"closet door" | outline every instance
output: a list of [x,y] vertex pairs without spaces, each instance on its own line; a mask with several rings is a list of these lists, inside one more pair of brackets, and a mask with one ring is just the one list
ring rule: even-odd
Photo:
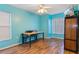
[[72,18],[71,21],[71,40],[70,44],[71,50],[75,51],[76,49],[76,33],[77,23],[77,19],[76,18]]
[[65,27],[66,25],[65,32],[65,39],[69,40],[70,38],[71,40],[70,33],[71,35],[71,30],[70,26],[71,24],[71,20],[70,19],[66,19],[66,22]]
[[65,28],[65,49],[72,50],[72,51],[76,51],[76,33],[77,23],[77,19],[75,18],[68,18],[66,19]]
[[76,18],[72,18],[71,21],[71,40],[76,40],[76,34],[77,22]]
[[70,47],[71,41],[69,40],[65,40],[65,49],[66,49],[70,50],[71,48]]
[[70,29],[71,24],[71,20],[70,19],[66,19],[65,26],[65,49],[70,49],[70,41],[71,43],[70,39],[71,41],[71,35],[70,37],[71,33],[71,27]]

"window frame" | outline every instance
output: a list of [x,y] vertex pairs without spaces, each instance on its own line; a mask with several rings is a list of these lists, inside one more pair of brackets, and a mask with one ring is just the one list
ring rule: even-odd
[[[8,40],[12,39],[12,30],[11,19],[11,13],[3,11],[0,11],[0,12],[4,13],[9,14],[8,18],[9,16],[9,26],[8,24],[9,30],[9,37],[7,38],[0,39],[0,41]],[[2,25],[2,26],[6,26],[7,25]],[[1,27],[1,26],[0,26],[0,27]]]

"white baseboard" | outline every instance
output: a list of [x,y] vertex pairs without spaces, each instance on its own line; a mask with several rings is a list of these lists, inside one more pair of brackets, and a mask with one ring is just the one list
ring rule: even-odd
[[52,37],[52,38],[63,39],[65,38],[56,37]]
[[50,39],[50,37],[45,37],[45,39]]
[[55,38],[59,39],[63,39],[65,38],[55,37],[44,37],[47,39]]
[[15,44],[13,44],[3,48],[0,48],[0,50],[1,50],[13,47],[14,46],[21,44],[19,43]]

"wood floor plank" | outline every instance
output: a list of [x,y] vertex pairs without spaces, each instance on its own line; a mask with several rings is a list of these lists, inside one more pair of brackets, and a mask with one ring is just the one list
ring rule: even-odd
[[30,49],[28,44],[18,45],[17,46],[6,49],[0,51],[0,54],[58,54],[65,53],[61,51],[63,50],[63,51],[65,50],[61,47],[64,47],[64,40],[58,39],[54,39],[56,38],[52,39],[54,38],[50,39],[45,39],[44,41],[41,39],[40,39],[37,41],[32,43],[32,47]]

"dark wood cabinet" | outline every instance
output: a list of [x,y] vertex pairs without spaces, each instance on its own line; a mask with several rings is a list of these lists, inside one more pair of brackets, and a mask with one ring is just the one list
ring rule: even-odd
[[64,49],[76,52],[78,52],[79,48],[78,50],[79,46],[79,42],[78,44],[79,40],[79,17],[77,16],[68,16],[70,17],[65,17],[65,28],[64,41]]

